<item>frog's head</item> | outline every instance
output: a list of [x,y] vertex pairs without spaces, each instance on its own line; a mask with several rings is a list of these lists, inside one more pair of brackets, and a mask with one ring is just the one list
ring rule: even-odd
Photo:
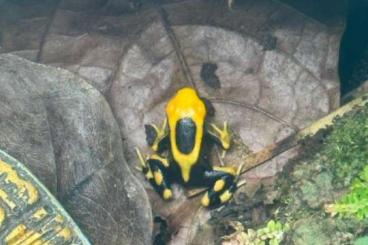
[[195,118],[198,120],[204,121],[207,112],[206,107],[204,102],[198,95],[196,91],[192,88],[188,87],[185,87],[178,90],[176,94],[171,98],[166,107],[167,118],[185,118],[183,117]]

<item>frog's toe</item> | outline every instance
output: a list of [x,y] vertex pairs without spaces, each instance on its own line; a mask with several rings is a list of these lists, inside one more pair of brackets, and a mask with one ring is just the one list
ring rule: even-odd
[[212,135],[217,138],[221,145],[224,150],[228,150],[230,148],[231,140],[227,122],[225,120],[223,127],[223,129],[220,128],[214,124],[211,124],[212,129],[216,132],[212,132]]
[[140,165],[136,168],[140,171],[144,172],[147,167],[148,167],[146,161],[145,157],[143,155],[138,147],[135,148],[136,152],[139,162]]

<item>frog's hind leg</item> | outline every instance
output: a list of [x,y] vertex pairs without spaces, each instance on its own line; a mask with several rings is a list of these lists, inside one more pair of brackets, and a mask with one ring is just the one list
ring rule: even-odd
[[168,178],[169,174],[168,172],[169,168],[168,160],[165,158],[155,154],[145,159],[144,158],[138,149],[136,149],[138,157],[140,161],[141,165],[140,169],[155,190],[164,200],[168,200],[172,198],[172,194],[171,185]]
[[236,183],[237,179],[238,172],[236,168],[230,167],[213,167],[213,169],[205,172],[204,176],[204,180],[209,188],[202,198],[201,203],[203,206],[208,207],[216,206],[228,202],[232,197],[237,187]]

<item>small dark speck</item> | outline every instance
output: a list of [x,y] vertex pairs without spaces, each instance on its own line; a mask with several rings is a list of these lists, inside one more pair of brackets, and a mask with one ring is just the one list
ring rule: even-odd
[[276,37],[271,35],[268,35],[264,37],[263,42],[264,50],[272,50],[276,49],[277,45],[277,39]]
[[200,74],[201,79],[205,82],[205,84],[212,88],[217,89],[221,88],[221,84],[219,79],[217,75],[215,73],[217,69],[218,68],[216,64],[212,63],[204,63],[202,66]]
[[253,68],[249,68],[245,70],[245,73],[248,74],[253,74],[254,73],[254,69]]
[[158,232],[154,237],[153,245],[163,245],[167,244],[166,241],[169,240],[170,235],[168,229],[167,221],[158,216],[157,215],[154,219],[154,223],[156,223],[159,227]]

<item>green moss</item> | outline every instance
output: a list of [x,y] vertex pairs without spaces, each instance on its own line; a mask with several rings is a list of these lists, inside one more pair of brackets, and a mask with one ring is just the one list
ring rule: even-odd
[[368,155],[368,106],[364,106],[360,111],[351,115],[335,120],[332,132],[327,137],[324,141],[320,155],[329,163],[329,167],[335,176],[334,183],[341,187],[345,187],[350,185],[353,178],[355,178],[367,163]]
[[[347,211],[342,215],[343,219],[333,218],[324,211],[325,204],[331,203],[346,190],[346,187],[352,186],[350,190],[359,190],[355,194],[337,201],[340,206],[336,206],[339,210],[343,209],[343,204],[355,203],[354,209],[361,219],[367,217],[365,203],[368,207],[368,186],[363,187],[362,178],[359,174],[364,170],[368,178],[368,170],[364,169],[368,162],[368,105],[348,113],[345,117],[335,119],[334,125],[326,130],[319,132],[317,136],[305,140],[302,145],[299,157],[289,162],[276,184],[276,188],[280,193],[280,203],[279,212],[275,215],[275,219],[285,221],[290,224],[292,228],[286,240],[291,242],[285,244],[349,244],[366,229],[368,223],[354,218]],[[345,206],[343,210],[352,210],[352,208]],[[360,182],[355,180],[359,177]]]
[[322,154],[329,163],[331,169],[335,177],[334,181],[337,186],[350,186],[349,192],[341,198],[334,204],[327,206],[327,211],[334,214],[337,213],[341,216],[350,217],[354,217],[360,220],[368,218],[368,166],[366,166],[368,162],[368,106],[366,106],[354,115],[337,120],[331,133],[326,139],[323,147]]

